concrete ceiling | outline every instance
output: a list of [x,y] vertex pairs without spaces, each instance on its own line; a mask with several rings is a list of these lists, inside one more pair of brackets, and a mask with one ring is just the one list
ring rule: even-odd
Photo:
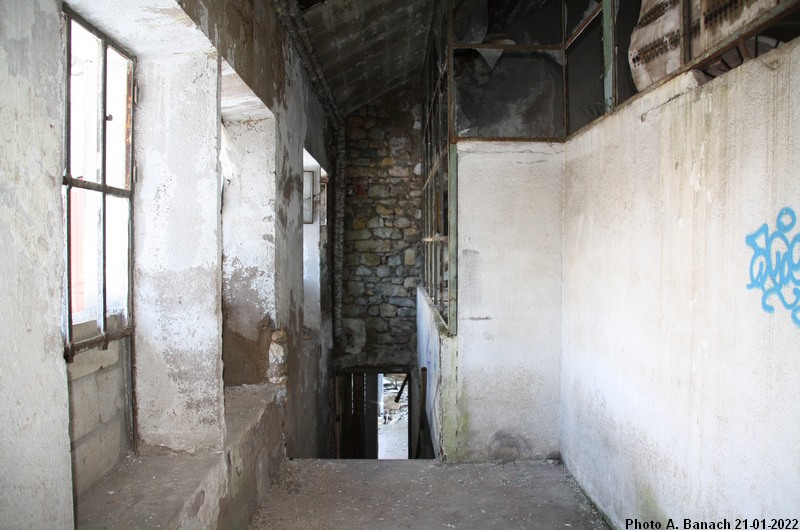
[[303,16],[308,27],[310,39],[327,81],[342,113],[346,115],[372,100],[409,81],[420,79],[431,23],[433,0],[301,0],[298,5],[305,10]]

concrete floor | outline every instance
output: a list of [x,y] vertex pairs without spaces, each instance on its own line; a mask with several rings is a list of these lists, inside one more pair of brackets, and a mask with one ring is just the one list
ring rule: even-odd
[[383,425],[383,419],[378,419],[378,459],[385,460],[402,459],[408,459],[408,445],[409,427],[408,416],[405,415],[399,419],[393,420]]
[[475,529],[499,528],[552,529],[609,529],[603,519],[562,466],[553,461],[476,464],[442,464],[428,460],[386,461],[376,460],[293,460],[284,462],[264,502],[251,523],[250,530],[273,529],[402,529],[456,528]]

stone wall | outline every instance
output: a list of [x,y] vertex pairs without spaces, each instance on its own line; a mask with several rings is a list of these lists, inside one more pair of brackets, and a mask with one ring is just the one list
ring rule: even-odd
[[344,298],[343,302],[344,352],[349,356],[344,365],[411,365],[416,348],[416,287],[420,280],[421,262],[420,246],[421,228],[421,205],[420,148],[421,139],[419,93],[415,88],[403,87],[352,113],[347,120],[347,147],[344,258]]

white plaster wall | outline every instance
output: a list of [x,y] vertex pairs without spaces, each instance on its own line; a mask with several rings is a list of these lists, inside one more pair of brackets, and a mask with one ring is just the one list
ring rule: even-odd
[[564,153],[562,144],[463,142],[458,144],[458,386],[460,423],[458,449],[454,459],[477,461],[500,459],[526,459],[549,456],[559,449],[562,268],[561,250]]
[[321,330],[321,323],[320,248],[320,210],[319,206],[320,166],[315,164],[309,166],[307,160],[304,164],[304,171],[314,171],[314,176],[312,184],[313,190],[312,202],[314,206],[313,222],[309,224],[303,223],[303,264],[304,286],[304,326],[312,329]]
[[[723,517],[796,518],[800,504],[800,402],[800,329],[774,296],[769,301],[778,305],[772,315],[762,310],[760,290],[747,288],[754,253],[744,238],[766,223],[773,234],[777,213],[786,207],[800,210],[800,42],[793,43],[695,89],[690,73],[646,94],[569,141],[566,148],[564,263],[564,350],[562,386],[562,451],[567,465],[589,495],[616,525],[623,526],[626,518],[655,519],[665,526],[667,517],[714,521]],[[796,305],[800,257],[800,229],[794,226],[794,256],[789,262],[795,281],[784,289],[788,301]]]
[[457,380],[458,372],[456,368],[457,344],[456,337],[450,335],[446,325],[423,288],[417,287],[417,361],[419,369],[426,368],[428,372],[426,404],[426,413],[434,452],[439,459],[446,461],[449,454],[457,455],[458,446],[458,429],[460,417],[452,411],[458,411],[457,390]]
[[302,348],[303,260],[301,205],[302,189],[302,150],[304,146],[325,167],[333,167],[326,152],[326,130],[329,126],[324,110],[313,91],[297,54],[290,45],[271,3],[248,0],[181,0],[181,6],[201,30],[210,38],[221,55],[252,90],[274,113],[276,120],[276,162],[275,302],[276,324],[287,331],[288,387],[287,439],[291,456],[316,456],[318,443],[324,437],[331,439],[333,428],[320,435],[315,424],[332,423],[332,404],[328,373],[330,362],[327,350],[322,356],[305,356]]
[[219,114],[219,64],[214,52],[140,58],[138,65],[140,93],[134,132],[139,173],[134,203],[136,347],[137,367],[136,381],[139,435],[145,445],[192,451],[223,449],[223,414],[221,344],[221,278],[220,181],[218,172]]
[[[232,163],[232,174],[225,175],[223,209],[223,274],[226,305],[226,325],[234,332],[251,341],[258,340],[258,323],[267,316],[274,322],[275,313],[275,123],[273,118],[268,119],[226,123],[225,127],[230,138],[230,146],[227,157]],[[223,156],[223,172],[225,167]]]
[[319,251],[320,239],[320,226],[317,217],[313,224],[305,224],[303,229],[304,237],[304,326],[319,330],[321,326],[320,281]]
[[11,0],[0,3],[0,246],[3,250],[0,272],[3,287],[0,299],[0,425],[0,528],[73,528],[67,380],[60,326],[62,317],[64,233],[60,192],[63,163],[63,107],[65,70],[62,47],[60,2],[52,0]]

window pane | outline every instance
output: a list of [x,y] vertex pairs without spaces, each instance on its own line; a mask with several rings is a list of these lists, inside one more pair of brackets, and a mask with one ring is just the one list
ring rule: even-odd
[[500,138],[521,137],[561,137],[564,133],[564,120],[563,55],[559,52],[522,52],[521,51],[485,50],[456,50],[454,57],[456,100],[456,133],[462,137]]
[[569,133],[576,131],[606,113],[606,107],[604,97],[604,67],[602,18],[597,16],[573,43],[567,51],[569,107]]
[[74,188],[71,191],[70,261],[71,269],[73,324],[97,319],[98,311],[98,285],[100,281],[99,266],[101,259],[99,250],[100,246],[100,219],[101,193]]
[[73,20],[71,26],[71,58],[70,125],[69,129],[70,139],[70,172],[72,177],[99,183],[100,141],[99,121],[101,94],[100,70],[101,58],[101,43],[97,38]]
[[129,189],[130,149],[131,130],[130,109],[130,87],[131,65],[127,59],[111,48],[107,48],[106,109],[106,184],[120,188]]
[[631,36],[634,29],[638,21],[641,2],[637,0],[631,2],[620,4],[616,16],[615,32],[616,36],[616,44],[619,56],[616,61],[617,73],[617,104],[624,102],[637,92],[632,76],[630,64],[628,60],[626,51],[630,48]]
[[129,199],[106,195],[106,293],[109,330],[126,325],[128,320],[129,267]]
[[303,222],[307,224],[313,223],[313,198],[314,176],[314,171],[304,171],[303,178]]
[[486,0],[464,0],[455,4],[453,23],[456,40],[461,43],[490,43],[556,45],[561,43],[562,8],[559,1]]
[[586,21],[596,9],[601,2],[594,0],[565,0],[564,5],[565,10],[566,34],[567,38],[571,37],[582,23]]

